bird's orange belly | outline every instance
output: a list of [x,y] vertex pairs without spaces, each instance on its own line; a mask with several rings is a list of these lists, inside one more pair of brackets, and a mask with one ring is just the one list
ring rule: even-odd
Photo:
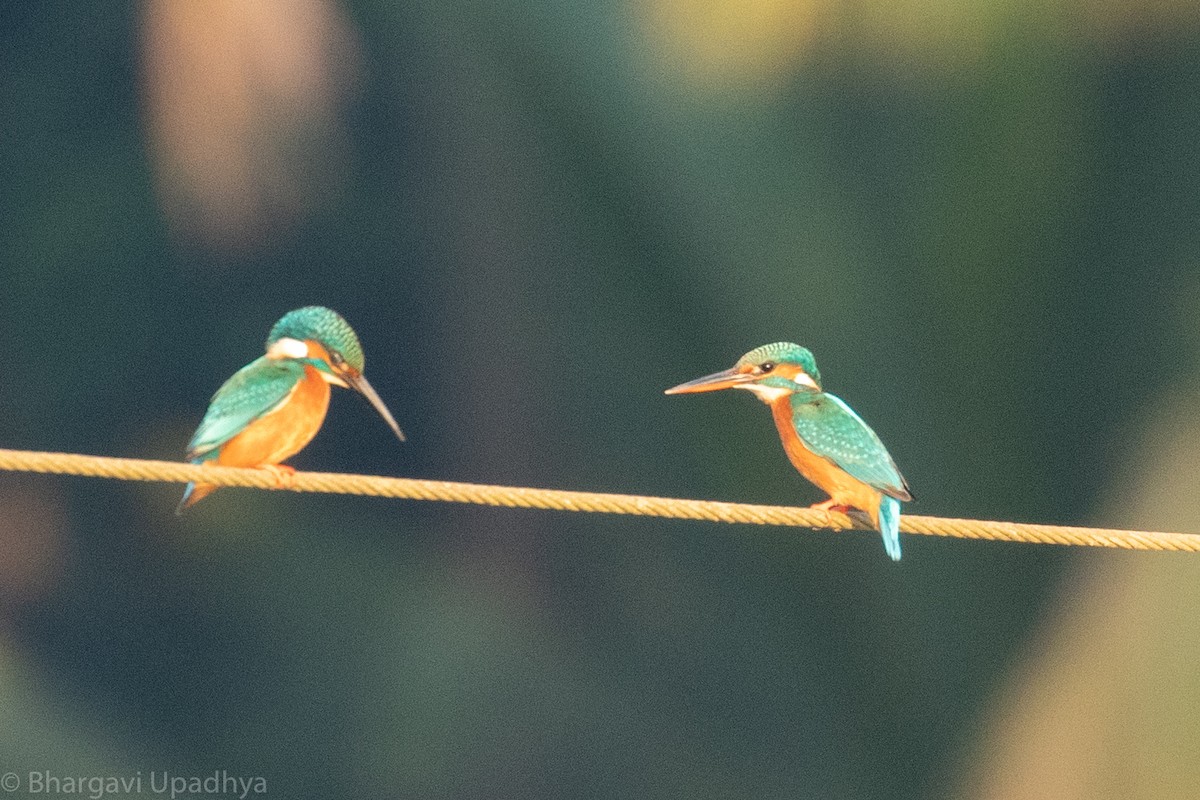
[[249,467],[280,463],[300,451],[313,439],[323,423],[330,401],[330,388],[313,367],[305,367],[306,374],[289,396],[277,409],[256,420],[222,446],[216,461],[219,465]]
[[773,415],[788,458],[798,471],[808,480],[829,494],[836,504],[852,506],[868,513],[878,527],[877,515],[882,495],[880,491],[857,479],[828,460],[807,449],[796,433],[791,421],[791,412],[786,403],[781,403],[779,409],[773,408]]

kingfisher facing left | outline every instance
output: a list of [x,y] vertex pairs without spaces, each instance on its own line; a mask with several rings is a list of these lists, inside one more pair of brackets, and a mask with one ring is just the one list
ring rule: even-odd
[[[322,426],[330,402],[331,385],[354,389],[368,400],[402,442],[405,438],[395,419],[363,375],[364,355],[356,333],[340,315],[325,307],[309,306],[288,312],[273,326],[266,342],[266,354],[234,373],[212,397],[208,410],[188,445],[187,458],[194,464],[267,468],[277,473],[281,481],[295,470],[280,463],[305,448]],[[180,513],[216,489],[215,485],[189,483],[175,513]]]
[[789,460],[804,477],[829,494],[831,499],[812,506],[820,509],[846,511],[853,507],[865,512],[882,535],[886,553],[895,561],[902,557],[899,536],[900,501],[913,500],[906,482],[878,436],[846,403],[834,395],[824,392],[814,357],[808,349],[792,343],[776,343],[760,347],[742,356],[732,368],[667,389],[666,394],[696,393],[731,388],[748,390],[769,406]]

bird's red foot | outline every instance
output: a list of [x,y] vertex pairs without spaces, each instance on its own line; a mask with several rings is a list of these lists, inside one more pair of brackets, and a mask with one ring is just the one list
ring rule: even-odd
[[294,476],[296,472],[295,468],[288,465],[280,464],[263,464],[256,468],[270,472],[275,476],[277,489],[291,489],[294,485]]
[[843,513],[847,513],[853,509],[848,505],[838,503],[831,498],[825,501],[811,505],[810,508],[818,510],[835,511]]

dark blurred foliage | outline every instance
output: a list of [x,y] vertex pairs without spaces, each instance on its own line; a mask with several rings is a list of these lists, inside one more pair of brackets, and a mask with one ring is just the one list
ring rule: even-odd
[[[774,503],[822,500],[785,462],[766,410],[746,397],[664,398],[662,388],[726,366],[750,347],[785,338],[813,348],[829,389],[847,399],[881,434],[918,495],[913,513],[1071,523],[1098,520],[1153,398],[1194,379],[1200,242],[1200,31],[1189,3],[771,3],[578,3],[526,0],[492,3],[151,1],[123,6],[55,2],[0,4],[0,322],[8,378],[0,383],[0,442],[9,447],[176,459],[219,382],[258,354],[270,325],[287,309],[314,302],[341,310],[362,336],[370,378],[411,438],[400,447],[363,401],[339,392],[322,435],[293,461],[296,467]],[[137,770],[264,775],[275,797],[939,797],[951,792],[991,696],[1018,661],[1076,554],[1057,549],[904,537],[905,560],[889,564],[876,537],[226,490],[176,520],[178,487],[11,476],[0,478],[5,548],[0,694],[10,717],[0,734],[0,771],[130,775]]]

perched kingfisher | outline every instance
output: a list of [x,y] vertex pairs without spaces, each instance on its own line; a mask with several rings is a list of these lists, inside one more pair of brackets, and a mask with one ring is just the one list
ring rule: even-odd
[[[330,400],[330,384],[356,390],[368,400],[402,442],[405,438],[395,419],[363,375],[364,355],[356,333],[340,315],[325,307],[309,306],[288,312],[273,326],[266,342],[266,354],[234,373],[213,396],[207,411],[189,444],[186,458],[195,464],[265,468],[276,472],[281,482],[296,470],[280,463],[300,451],[313,439],[324,421]],[[176,510],[177,515],[215,490],[215,485],[189,483]]]
[[894,561],[901,558],[899,535],[900,502],[913,500],[907,484],[878,436],[842,399],[824,392],[815,360],[810,350],[792,343],[767,344],[743,355],[732,368],[673,387],[666,394],[696,393],[731,388],[749,390],[770,407],[789,460],[804,477],[831,495],[829,500],[813,505],[819,509],[846,511],[854,507],[867,513],[875,527],[881,532],[886,552]]

